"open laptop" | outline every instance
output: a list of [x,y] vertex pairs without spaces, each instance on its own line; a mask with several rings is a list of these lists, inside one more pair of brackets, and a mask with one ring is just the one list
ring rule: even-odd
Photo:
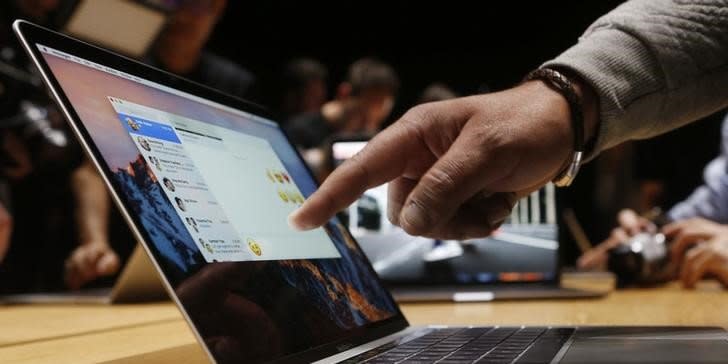
[[52,292],[33,292],[14,294],[0,295],[0,304],[42,303],[47,304],[109,304],[157,301],[169,299],[167,293],[149,257],[142,246],[136,245],[126,264],[114,283],[113,287],[105,288],[83,289],[76,291]]
[[[386,284],[397,301],[485,301],[505,299],[583,298],[602,297],[614,286],[614,278],[606,272],[599,280],[591,277],[591,289],[587,290],[561,286],[556,200],[554,186],[550,184],[518,202],[511,215],[500,228],[489,237],[464,241],[441,241],[412,236],[390,223],[386,216],[388,192],[386,183],[365,192],[361,198],[344,212],[341,217],[372,263],[378,275]],[[331,171],[365,147],[369,137],[352,135],[332,138],[327,151],[328,166]]]
[[[305,232],[293,231],[286,223],[287,215],[318,187],[305,165],[278,125],[261,108],[26,22],[18,21],[13,26],[73,129],[106,181],[113,197],[136,237],[143,244],[170,294],[211,360],[220,363],[255,362],[352,362],[389,363],[397,362],[584,363],[724,363],[728,355],[728,335],[723,329],[702,327],[411,327],[356,242],[336,217],[321,228]],[[130,165],[147,166],[137,170]]]

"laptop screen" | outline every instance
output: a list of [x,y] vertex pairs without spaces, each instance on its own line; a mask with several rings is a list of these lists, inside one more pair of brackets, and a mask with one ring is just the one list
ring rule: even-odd
[[[441,241],[411,236],[389,222],[386,216],[388,191],[386,184],[366,191],[362,197],[339,216],[357,239],[381,278],[393,285],[404,285],[408,286],[508,284],[555,282],[558,272],[558,235],[555,191],[552,183],[518,202],[511,215],[500,228],[489,237],[464,241]],[[366,139],[344,137],[332,142],[329,150],[331,167],[336,168],[367,145]]]
[[152,252],[188,316],[217,362],[265,362],[352,337],[396,319],[401,321],[401,314],[388,292],[381,285],[365,256],[342,224],[335,217],[322,228],[306,232],[295,231],[287,225],[287,216],[315,190],[316,184],[298,155],[278,126],[268,119],[214,102],[45,45],[36,45],[95,147],[111,184]]

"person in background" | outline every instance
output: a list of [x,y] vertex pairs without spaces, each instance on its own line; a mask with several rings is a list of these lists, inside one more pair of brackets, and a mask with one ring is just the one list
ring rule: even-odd
[[41,1],[19,0],[10,2],[3,2],[0,6],[0,60],[3,64],[0,85],[4,92],[0,92],[0,179],[2,191],[0,198],[3,209],[0,219],[0,255],[5,255],[0,270],[0,293],[7,293],[38,289],[49,290],[63,288],[64,260],[75,247],[86,243],[85,237],[96,236],[104,244],[109,244],[106,231],[97,230],[95,209],[87,209],[88,205],[76,205],[75,199],[107,200],[106,190],[90,190],[77,193],[80,189],[74,190],[73,183],[102,183],[99,175],[80,172],[86,170],[84,159],[80,149],[63,119],[47,96],[38,79],[30,70],[30,63],[11,32],[10,23],[16,16],[47,24],[59,1]]
[[[24,82],[24,89],[48,113],[47,127],[40,128],[59,138],[45,138],[51,141],[61,139],[67,142],[55,148],[56,152],[46,152],[49,143],[30,143],[14,130],[2,128],[3,159],[9,160],[2,167],[2,182],[9,187],[4,201],[14,224],[6,259],[0,269],[0,292],[18,292],[26,290],[53,290],[65,287],[76,289],[92,281],[117,273],[125,256],[130,253],[135,242],[119,215],[111,210],[109,197],[102,180],[89,161],[83,159],[81,150],[62,119],[38,82]],[[239,97],[247,97],[254,77],[238,65],[207,52],[203,48],[226,5],[226,0],[190,0],[181,2],[178,8],[170,15],[166,26],[159,35],[154,48],[141,60]],[[62,5],[60,1],[17,0],[0,5],[0,26],[0,44],[3,61],[22,71],[30,69],[28,61],[10,31],[10,22],[18,16],[43,24],[50,24],[55,10]],[[25,100],[15,99],[18,93],[0,95],[1,115],[18,113]]]
[[393,68],[384,62],[369,58],[364,58],[355,62],[349,67],[346,80],[338,86],[335,99],[326,103],[317,111],[301,115],[290,120],[286,128],[293,143],[303,150],[323,147],[327,139],[336,134],[373,134],[377,132],[392,110],[399,86],[399,80]]
[[[633,173],[639,188],[638,192],[638,202],[635,206],[637,212],[646,212],[656,208],[668,208],[687,198],[692,192],[694,188],[702,183],[702,171],[705,165],[720,153],[721,139],[714,136],[721,134],[721,124],[724,115],[719,112],[708,117],[669,133],[647,140],[634,142]],[[684,146],[685,140],[700,140],[701,142],[691,144],[689,153],[685,153]]]
[[433,83],[426,87],[421,94],[419,98],[417,103],[420,104],[447,100],[457,98],[458,96],[455,92],[446,85],[441,83]]
[[728,116],[723,120],[721,147],[721,154],[710,162],[704,169],[704,183],[693,191],[686,199],[677,203],[666,214],[669,223],[660,228],[644,217],[629,209],[623,210],[618,214],[618,226],[612,232],[609,238],[581,256],[577,262],[579,269],[605,269],[609,250],[625,242],[637,234],[644,232],[654,233],[661,232],[671,241],[671,260],[675,266],[679,268],[679,277],[686,287],[693,287],[697,281],[705,276],[712,275],[718,278],[726,287],[728,284]]
[[318,111],[328,100],[328,71],[324,65],[315,59],[305,58],[291,60],[285,67],[282,78],[282,92],[280,104],[280,112],[283,121],[288,120],[302,114],[312,113]]
[[12,233],[12,229],[13,225],[12,218],[5,207],[0,202],[0,263],[2,263],[10,243],[10,238]]
[[633,0],[626,2],[595,22],[575,45],[527,76],[525,81],[510,89],[488,94],[418,105],[368,143],[361,152],[336,169],[289,219],[291,227],[307,230],[323,225],[337,212],[348,206],[367,189],[389,182],[388,216],[393,223],[412,235],[449,239],[460,239],[487,236],[505,220],[518,199],[552,181],[569,185],[582,161],[590,160],[602,151],[629,140],[649,138],[677,128],[728,106],[728,18],[722,14],[728,4],[725,0],[695,2]]
[[[204,50],[209,37],[224,11],[227,0],[191,0],[183,2],[171,15],[168,23],[159,36],[151,53],[144,61],[208,86],[238,97],[244,98],[249,96],[254,79],[252,74],[235,63]],[[93,229],[79,229],[81,243],[71,254],[65,264],[65,282],[69,288],[76,289],[100,277],[109,276],[117,273],[120,267],[118,254],[112,246],[103,242],[109,240],[99,231],[108,231],[108,220],[110,205],[108,198],[93,198],[107,191],[101,182],[91,176],[97,174],[89,164],[75,173],[73,178],[77,204],[87,210],[95,210],[95,218],[85,222],[85,226],[93,225]],[[116,218],[115,223],[123,223]],[[131,247],[121,247],[125,251]]]
[[203,49],[214,28],[222,16],[228,0],[188,0],[181,2],[179,7],[170,15],[169,22],[156,41],[154,49],[145,61],[153,65],[157,65],[164,69],[229,94],[242,98],[250,98],[255,79],[251,72],[233,62]]

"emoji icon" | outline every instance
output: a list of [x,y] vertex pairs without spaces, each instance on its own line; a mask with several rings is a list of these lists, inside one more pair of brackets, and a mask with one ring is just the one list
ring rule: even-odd
[[266,175],[271,182],[275,182],[275,179],[273,175],[270,170],[267,169],[266,171]]
[[299,204],[301,203],[298,197],[298,194],[294,191],[288,191],[288,196],[290,200],[294,203]]
[[248,238],[247,241],[249,247],[252,252],[257,256],[261,256],[262,254],[262,250],[260,246],[255,240]]
[[283,190],[278,190],[278,194],[280,198],[283,202],[289,202],[289,199],[285,192],[281,191]]
[[286,173],[282,173],[282,176],[286,183],[290,183],[290,178]]
[[285,191],[286,195],[289,201],[293,203],[297,203],[298,202],[294,191]]
[[281,174],[277,172],[274,174],[276,181],[277,179],[278,183],[283,183],[283,178]]
[[305,199],[303,195],[299,192],[297,193],[296,194],[296,200],[299,204],[303,204],[305,201]]

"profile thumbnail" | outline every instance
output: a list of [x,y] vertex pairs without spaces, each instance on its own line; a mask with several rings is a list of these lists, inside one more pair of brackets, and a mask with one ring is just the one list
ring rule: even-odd
[[149,159],[153,165],[154,165],[157,170],[162,171],[161,163],[160,162],[158,158],[154,156],[149,156]]
[[151,148],[149,142],[144,138],[140,136],[136,138],[139,144],[143,149],[147,151],[151,151]]
[[181,211],[187,211],[186,206],[184,202],[181,198],[177,197],[175,197],[175,201],[178,207]]
[[188,225],[190,225],[196,233],[200,233],[199,232],[195,219],[191,217],[186,217],[186,219],[185,219]]
[[128,125],[132,130],[136,131],[140,130],[141,127],[140,126],[136,121],[129,117],[128,118],[127,116],[126,121]]
[[163,178],[163,182],[164,186],[170,191],[174,193],[176,189],[174,184],[173,183],[169,178],[165,177]]

